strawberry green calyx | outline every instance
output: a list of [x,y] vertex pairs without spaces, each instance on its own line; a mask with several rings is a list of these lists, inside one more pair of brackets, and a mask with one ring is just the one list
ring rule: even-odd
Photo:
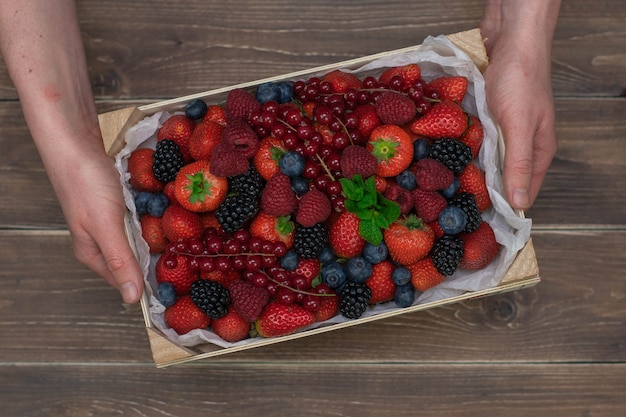
[[276,222],[276,229],[280,234],[284,235],[288,235],[293,231],[295,226],[290,216],[278,216]]
[[197,202],[204,202],[206,196],[211,194],[211,185],[205,178],[202,172],[196,172],[198,173],[186,175],[188,180],[189,180],[189,184],[185,187],[190,191],[189,202],[193,204]]
[[422,219],[414,214],[409,215],[397,221],[401,224],[410,230],[425,230],[427,226]]
[[392,139],[380,138],[370,142],[372,149],[371,153],[377,158],[378,162],[387,161],[395,156],[400,143]]

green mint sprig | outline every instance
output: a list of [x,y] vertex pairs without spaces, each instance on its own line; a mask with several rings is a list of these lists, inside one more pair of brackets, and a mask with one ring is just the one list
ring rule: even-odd
[[398,204],[386,198],[376,190],[374,175],[365,180],[358,174],[351,179],[345,178],[339,178],[345,198],[345,207],[347,211],[354,213],[360,220],[359,233],[366,241],[374,245],[379,245],[383,239],[383,235],[382,230],[386,229],[400,217],[400,208]]

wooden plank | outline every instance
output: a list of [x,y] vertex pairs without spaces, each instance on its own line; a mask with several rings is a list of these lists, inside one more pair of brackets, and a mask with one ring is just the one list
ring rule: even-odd
[[[623,248],[626,241],[626,231],[550,232],[536,232],[533,237],[543,281],[537,287],[400,316],[252,350],[210,359],[206,363],[293,361],[297,362],[344,361],[364,363],[445,362],[626,362],[626,337],[623,274],[626,264]],[[4,284],[0,296],[0,363],[81,362],[151,363],[152,359],[140,309],[125,309],[117,293],[101,279],[73,260],[69,236],[61,232],[0,231],[0,278]]]
[[625,415],[626,365],[566,364],[493,365],[489,364],[430,365],[380,363],[376,367],[355,363],[325,363],[305,365],[291,363],[251,364],[220,366],[187,366],[163,371],[141,366],[54,366],[2,367],[0,371],[0,401],[6,416],[27,416],[44,415],[48,417],[124,415],[130,417],[159,416],[236,416],[240,417],[273,416],[438,416],[465,417],[481,415],[518,417],[537,416],[564,417],[579,416],[612,417]]

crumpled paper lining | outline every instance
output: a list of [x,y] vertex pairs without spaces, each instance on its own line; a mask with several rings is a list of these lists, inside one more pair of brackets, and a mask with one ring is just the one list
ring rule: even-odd
[[[493,206],[483,214],[483,219],[491,224],[497,240],[504,248],[491,264],[479,271],[458,270],[439,285],[424,292],[418,296],[415,304],[434,302],[460,295],[468,291],[477,291],[495,287],[506,273],[518,252],[530,238],[531,221],[518,216],[505,199],[501,180],[498,130],[487,108],[484,78],[471,59],[444,36],[426,38],[417,50],[382,58],[351,71],[359,74],[374,75],[380,74],[383,68],[415,63],[420,65],[425,81],[444,75],[461,75],[468,78],[469,84],[463,107],[469,112],[479,117],[483,125],[485,136],[478,160],[479,166],[486,171],[486,180]],[[116,155],[116,166],[120,174],[127,206],[132,214],[132,236],[136,244],[136,250],[146,282],[146,292],[149,297],[150,315],[154,326],[160,330],[172,341],[183,346],[193,346],[208,342],[226,348],[254,343],[260,338],[251,338],[235,343],[227,343],[210,331],[196,329],[182,336],[165,326],[163,315],[165,309],[155,296],[156,282],[154,267],[157,257],[149,254],[147,243],[142,238],[140,225],[134,204],[134,196],[128,180],[127,160],[133,150],[142,147],[155,147],[157,130],[171,113],[159,112],[140,121],[126,133],[126,146]],[[392,302],[374,306],[364,313],[364,317],[398,309]],[[349,320],[339,315],[324,322],[311,325],[309,329]]]

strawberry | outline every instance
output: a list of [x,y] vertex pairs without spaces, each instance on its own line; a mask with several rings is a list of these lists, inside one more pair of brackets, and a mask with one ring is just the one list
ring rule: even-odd
[[295,232],[294,223],[291,221],[289,216],[273,216],[261,210],[253,219],[249,229],[251,235],[274,242],[283,242],[290,249],[293,245]]
[[164,319],[167,326],[171,328],[179,334],[185,334],[195,329],[205,329],[210,325],[211,319],[192,301],[190,296],[186,295],[178,298],[174,304],[166,309],[164,313]]
[[377,158],[363,146],[355,145],[350,145],[344,149],[341,156],[340,164],[343,177],[351,179],[354,175],[360,175],[364,180],[375,174],[378,164]]
[[206,113],[201,122],[213,122],[217,123],[222,126],[226,126],[227,122],[225,108],[220,105],[209,105]]
[[317,259],[300,259],[297,266],[295,270],[289,272],[290,277],[299,277],[304,278],[303,285],[301,285],[296,289],[302,290],[306,290],[310,289],[313,281],[321,272],[321,262]]
[[420,189],[429,191],[444,190],[454,181],[454,173],[442,163],[432,158],[423,158],[416,162],[412,167],[412,172],[415,174],[417,185]]
[[314,312],[316,322],[321,322],[329,319],[335,316],[339,311],[340,299],[330,287],[326,284],[319,284],[310,291],[316,294],[323,294],[318,296],[319,306]]
[[141,216],[140,220],[142,236],[148,245],[150,253],[154,254],[161,253],[164,251],[169,241],[165,236],[163,231],[161,217],[155,217],[149,214]]
[[416,262],[426,256],[431,249],[434,243],[434,234],[432,230],[428,225],[415,215],[410,215],[402,218],[391,224],[388,228],[383,231],[384,240],[388,248],[390,257],[396,262],[402,265],[407,265]]
[[492,262],[499,252],[501,246],[497,241],[493,230],[489,223],[483,221],[475,231],[471,233],[464,233],[459,236],[464,241],[464,254],[460,262],[459,267],[465,269],[474,270],[483,268]]
[[196,238],[200,238],[203,230],[202,223],[197,213],[188,210],[181,206],[175,205],[170,205],[165,211],[162,217],[162,225],[164,234],[171,242],[175,242],[179,240],[191,239]]
[[415,102],[405,95],[392,91],[384,91],[378,98],[375,104],[376,108],[376,112],[382,124],[404,125],[409,122],[415,117],[417,110]]
[[241,88],[235,88],[228,93],[225,105],[225,112],[226,120],[230,121],[239,120],[248,120],[251,114],[261,110],[261,105],[252,94]]
[[166,183],[162,191],[162,192],[168,199],[170,205],[175,204],[175,205],[179,205],[178,201],[176,200],[175,191],[175,181],[171,181],[167,183]]
[[473,115],[469,115],[469,122],[468,127],[464,133],[459,139],[459,141],[470,147],[472,154],[473,158],[478,158],[480,149],[482,145],[484,138],[484,130],[480,119]]
[[[161,255],[156,262],[155,271],[157,283],[168,282],[173,285],[177,295],[184,295],[190,293],[191,284],[197,279],[199,275],[198,271],[190,266],[186,256],[180,255]],[[168,258],[170,258],[175,256],[175,266],[172,268],[168,267]]]
[[296,209],[298,205],[298,200],[291,186],[291,181],[289,177],[281,172],[278,172],[268,180],[261,194],[260,205],[261,209],[271,216],[282,216],[292,214]]
[[295,220],[301,225],[305,227],[311,227],[318,223],[326,221],[331,215],[332,208],[330,200],[326,194],[313,187],[300,198]]
[[271,301],[265,308],[258,319],[255,322],[255,328],[258,334],[263,337],[276,337],[291,334],[311,324],[315,321],[315,317],[314,313],[305,309],[297,304],[291,304],[287,305],[276,301]]
[[212,151],[216,144],[220,142],[222,131],[225,128],[216,122],[208,121],[204,121],[197,125],[189,140],[189,154],[193,160],[207,160],[210,158]]
[[181,206],[190,211],[197,212],[206,212],[214,210],[225,200],[228,189],[228,183],[227,179],[215,175],[211,173],[209,162],[204,160],[200,160],[191,163],[180,169],[175,179],[175,193],[176,199]]
[[376,109],[372,104],[367,103],[358,105],[353,111],[358,117],[358,121],[357,130],[363,138],[369,138],[373,130],[382,124],[377,114]]
[[228,288],[232,305],[235,310],[240,317],[248,322],[254,322],[259,316],[268,302],[270,298],[269,294],[266,288],[262,287],[258,287],[244,280],[239,280],[230,284]]
[[220,143],[216,144],[209,160],[210,170],[211,173],[219,177],[227,177],[242,174],[248,171],[249,167],[248,160],[243,153],[240,152],[235,148],[221,141]]
[[376,264],[372,265],[372,273],[365,283],[372,291],[372,296],[370,300],[370,304],[376,304],[386,302],[391,300],[394,298],[395,290],[395,285],[392,279],[392,273],[395,268],[393,263],[387,260],[385,260]]
[[441,76],[430,81],[425,88],[430,89],[435,89],[441,93],[441,99],[453,101],[460,104],[463,100],[466,94],[468,85],[468,79],[463,76]]
[[459,138],[464,133],[468,126],[468,118],[466,114],[459,104],[449,100],[443,100],[434,104],[431,110],[422,117],[417,119],[409,125],[409,129],[416,135],[423,136],[430,138]]
[[174,141],[179,147],[181,153],[185,161],[190,161],[191,157],[189,153],[189,140],[196,126],[195,122],[187,117],[183,114],[176,114],[169,117],[157,131],[157,140],[160,141],[166,139]]
[[359,232],[360,219],[352,212],[344,211],[338,217],[332,225],[329,232],[329,238],[330,244],[336,255],[341,258],[348,258],[353,257],[361,253],[364,247],[366,242]]
[[249,322],[238,315],[234,308],[231,305],[226,315],[211,321],[210,326],[213,332],[218,336],[227,342],[234,343],[245,339],[249,337],[251,326]]
[[211,271],[200,270],[200,278],[208,280],[215,281],[221,284],[222,286],[227,287],[232,283],[240,279],[241,279],[241,272],[234,270],[223,271],[215,269]]
[[252,158],[257,151],[259,146],[259,138],[255,132],[245,120],[233,120],[222,130],[222,142],[228,145],[244,155],[248,159]]
[[475,162],[470,162],[458,176],[460,184],[458,192],[466,192],[472,194],[474,194],[477,208],[482,212],[490,208],[492,204],[488,191],[485,178],[485,172],[478,167]]
[[379,76],[378,81],[384,84],[388,85],[391,80],[394,76],[398,76],[402,78],[403,82],[403,88],[406,89],[410,88],[414,84],[421,78],[421,68],[416,64],[406,64],[408,65],[399,66],[386,69],[383,73]]
[[416,188],[411,191],[414,203],[415,213],[426,223],[430,223],[436,220],[441,212],[448,204],[445,198],[436,191],[423,190],[419,188]]
[[439,284],[445,280],[445,276],[439,273],[433,262],[432,257],[428,256],[412,264],[406,266],[411,274],[411,283],[415,289],[422,292]]
[[333,70],[322,77],[322,81],[330,82],[333,93],[344,93],[351,89],[357,90],[361,88],[362,82],[356,75],[339,70]]
[[395,125],[381,125],[372,131],[367,148],[377,159],[379,163],[377,169],[376,174],[384,177],[391,177],[399,174],[410,166],[413,158],[413,146],[412,141],[408,134],[401,128]]
[[164,184],[157,179],[153,172],[152,166],[154,162],[153,150],[149,148],[139,148],[132,152],[128,160],[128,166],[127,170],[129,174],[129,182],[134,189],[139,192],[143,191],[150,192],[159,192],[163,190]]
[[259,146],[257,151],[253,158],[253,162],[256,169],[262,177],[263,179],[268,180],[275,174],[280,171],[278,164],[279,160],[287,151],[281,140],[273,137],[266,137],[259,142]]

